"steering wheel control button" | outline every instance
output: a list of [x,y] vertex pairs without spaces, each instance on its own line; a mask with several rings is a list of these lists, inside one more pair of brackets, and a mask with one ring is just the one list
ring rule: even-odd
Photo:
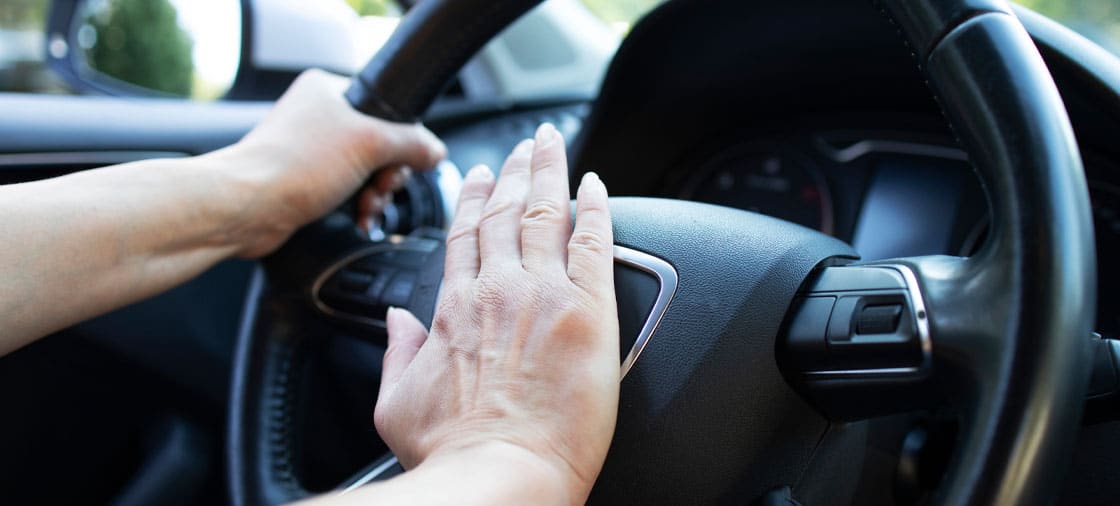
[[337,285],[342,291],[352,293],[365,293],[369,286],[375,280],[371,275],[348,271],[341,271],[338,276]]
[[826,364],[828,351],[826,341],[827,326],[837,297],[826,296],[824,297],[805,297],[796,299],[793,304],[792,312],[793,316],[787,334],[786,348],[789,353],[796,358],[798,368],[805,370],[821,367]]
[[380,299],[382,294],[395,272],[391,270],[381,270],[376,275],[373,280],[368,286],[365,292],[366,296],[372,299]]
[[922,332],[925,314],[916,285],[907,280],[903,266],[875,266],[830,267],[820,270],[804,283],[800,295],[792,304],[778,349],[784,369],[807,378],[830,379],[921,375],[930,360],[928,332]]
[[898,327],[902,311],[902,304],[889,304],[887,305],[876,305],[864,307],[860,314],[857,324],[856,334],[890,334],[895,332]]
[[321,312],[345,321],[384,328],[385,314],[389,306],[405,307],[415,311],[426,312],[424,308],[409,307],[416,293],[427,294],[434,300],[442,274],[442,253],[437,253],[442,243],[442,236],[424,232],[424,234],[406,237],[396,236],[346,256],[334,264],[318,277],[312,288],[312,301]]
[[384,303],[394,306],[403,306],[407,305],[412,295],[417,279],[417,274],[412,272],[399,272],[393,279],[386,289],[381,298]]
[[829,322],[828,331],[828,341],[833,343],[838,342],[846,342],[851,340],[852,330],[852,316],[855,313],[860,302],[860,297],[856,296],[849,296],[840,298]]

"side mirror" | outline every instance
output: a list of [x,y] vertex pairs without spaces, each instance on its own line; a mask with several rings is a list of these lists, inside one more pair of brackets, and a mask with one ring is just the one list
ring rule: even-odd
[[356,72],[384,42],[397,25],[397,16],[360,16],[343,0],[102,0],[52,0],[45,41],[48,63],[68,84],[79,91],[115,95],[209,99],[269,100],[277,98],[300,72],[312,67],[347,75]]
[[225,96],[231,91],[237,78],[243,47],[244,20],[242,0],[55,0],[52,4],[48,25],[46,53],[50,67],[77,90],[120,95],[213,99]]

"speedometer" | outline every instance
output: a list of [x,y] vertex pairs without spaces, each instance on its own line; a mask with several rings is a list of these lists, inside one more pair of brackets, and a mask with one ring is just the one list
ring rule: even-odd
[[748,210],[793,222],[831,235],[833,231],[833,212],[831,198],[823,176],[808,161],[796,155],[745,149],[733,149],[711,159],[689,180],[681,194],[681,198]]

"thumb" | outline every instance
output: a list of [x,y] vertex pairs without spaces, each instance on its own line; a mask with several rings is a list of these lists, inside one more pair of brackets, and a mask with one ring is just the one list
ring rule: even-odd
[[386,322],[388,337],[388,343],[382,365],[382,375],[379,397],[384,397],[397,382],[411,363],[428,337],[428,331],[420,321],[408,310],[397,308],[390,308],[387,313]]

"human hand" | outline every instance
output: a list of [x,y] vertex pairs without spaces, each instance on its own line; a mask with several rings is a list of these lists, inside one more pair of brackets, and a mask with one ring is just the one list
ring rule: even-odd
[[395,308],[387,314],[389,338],[375,418],[377,429],[407,470],[435,460],[467,459],[508,462],[511,469],[532,467],[555,479],[569,503],[584,501],[601,468],[613,434],[619,395],[619,334],[613,280],[612,231],[605,186],[593,173],[584,178],[578,190],[574,231],[571,225],[567,167],[562,136],[547,123],[538,130],[535,141],[522,141],[508,158],[496,183],[489,169],[479,166],[468,172],[448,239],[444,280],[430,335],[409,312]]
[[360,212],[368,214],[375,213],[387,203],[387,194],[401,187],[408,176],[408,168],[425,169],[433,167],[446,154],[446,147],[422,125],[391,123],[364,115],[354,110],[342,95],[350,80],[312,69],[299,76],[265,119],[236,145],[205,156],[224,161],[213,165],[223,167],[243,204],[240,218],[231,233],[241,244],[240,255],[248,257],[262,256],[277,248],[297,229],[336,208],[378,169],[392,167],[377,176],[359,201]]

